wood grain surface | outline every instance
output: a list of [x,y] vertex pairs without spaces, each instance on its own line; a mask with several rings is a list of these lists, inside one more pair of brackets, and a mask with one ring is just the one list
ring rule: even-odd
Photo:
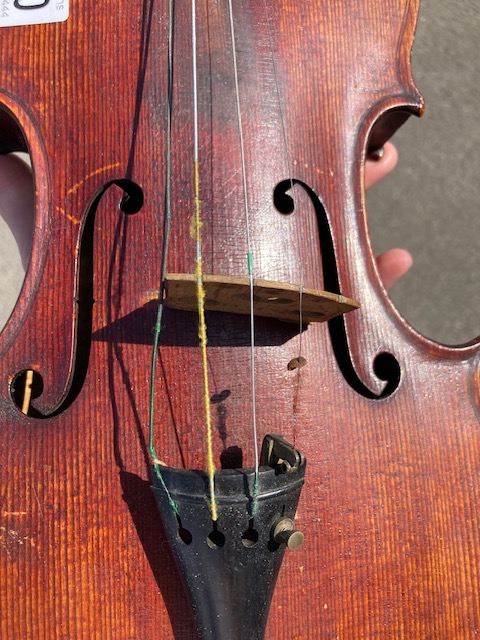
[[[480,526],[479,347],[475,343],[457,349],[440,346],[413,332],[393,308],[379,280],[364,218],[363,163],[373,129],[381,143],[408,113],[420,114],[424,103],[411,78],[410,55],[418,7],[417,0],[280,1],[263,3],[256,0],[237,0],[234,8],[255,278],[298,284],[302,265],[305,287],[329,290],[359,301],[362,308],[337,321],[309,326],[302,337],[307,366],[289,372],[287,363],[298,354],[299,336],[294,327],[268,318],[257,320],[257,407],[259,434],[280,433],[308,458],[308,473],[295,523],[306,536],[302,549],[285,557],[265,633],[268,640],[466,640],[480,634]],[[198,635],[150,490],[147,445],[151,346],[156,307],[150,292],[159,290],[166,191],[167,43],[167,1],[71,2],[71,17],[64,23],[0,30],[2,130],[13,147],[22,147],[21,130],[32,158],[37,196],[32,259],[18,303],[0,338],[0,637],[15,640],[193,640]],[[245,277],[247,249],[227,2],[198,1],[200,187],[202,204],[205,272],[232,277]],[[189,468],[205,468],[200,355],[194,314],[167,309],[163,320],[156,387],[156,448],[167,465]],[[215,456],[241,448],[244,467],[252,466],[249,319],[212,312],[208,327]],[[193,273],[195,250],[188,231],[193,212],[192,97],[190,3],[175,2],[171,183],[172,223],[168,271]],[[11,398],[18,372],[32,368],[43,380],[29,416],[21,413]],[[280,205],[293,180],[294,212]],[[141,210],[129,216],[120,211],[130,206]]]

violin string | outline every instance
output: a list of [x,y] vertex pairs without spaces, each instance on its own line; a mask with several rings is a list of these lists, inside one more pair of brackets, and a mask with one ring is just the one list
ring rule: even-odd
[[[285,156],[290,174],[290,188],[293,202],[294,200],[294,184],[292,176],[293,170],[293,166],[288,139],[279,86],[277,69],[275,59],[270,16],[267,4],[267,0],[263,0],[272,65],[276,95],[279,108],[283,142]],[[302,358],[303,328],[303,293],[304,271],[304,264],[302,250],[302,246],[298,216],[295,216],[296,223],[295,225],[298,255],[299,255],[299,339],[298,359],[300,362]]]
[[201,206],[199,180],[199,147],[198,124],[198,99],[197,54],[196,0],[192,0],[192,62],[193,84],[193,117],[194,121],[193,134],[194,151],[193,155],[194,181],[194,215],[192,221],[191,233],[195,241],[196,247],[196,267],[195,271],[196,279],[198,318],[198,335],[202,358],[205,415],[207,443],[207,471],[208,479],[211,517],[214,522],[218,519],[217,504],[215,494],[215,476],[216,470],[214,461],[210,396],[209,387],[207,348],[207,331],[205,317],[205,291],[203,281],[202,245],[201,234],[202,221],[201,216]]
[[256,402],[255,359],[255,326],[254,303],[254,274],[252,248],[250,230],[250,216],[246,172],[245,149],[244,142],[242,116],[240,101],[236,47],[236,41],[233,15],[232,0],[229,0],[229,15],[232,49],[236,103],[237,123],[241,160],[243,193],[246,228],[247,250],[247,266],[250,285],[250,334],[251,338],[250,347],[250,358],[252,426],[254,445],[255,478],[253,494],[254,502],[258,491],[259,463],[258,438],[257,429]]
[[164,291],[167,268],[171,223],[171,133],[172,111],[173,77],[173,30],[174,0],[169,0],[168,38],[167,109],[166,152],[166,161],[165,212],[163,250],[163,256],[161,268],[161,278],[158,309],[154,331],[151,365],[149,422],[149,450],[154,470],[167,496],[170,505],[174,513],[179,517],[179,510],[166,485],[161,470],[161,466],[156,453],[154,445],[155,392],[155,385],[157,366],[159,341],[161,330],[164,305]]

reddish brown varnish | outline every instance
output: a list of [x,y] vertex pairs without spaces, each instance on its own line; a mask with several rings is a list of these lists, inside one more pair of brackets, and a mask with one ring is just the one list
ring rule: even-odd
[[[341,293],[362,302],[362,309],[346,316],[346,341],[340,327],[310,326],[303,337],[307,366],[288,372],[287,363],[298,353],[298,335],[275,321],[257,321],[258,416],[260,433],[280,432],[307,456],[309,467],[296,523],[307,539],[301,550],[285,559],[272,605],[266,637],[273,640],[431,639],[464,640],[480,634],[480,457],[478,344],[447,349],[416,334],[396,313],[380,283],[369,243],[364,209],[363,162],[375,122],[387,114],[369,144],[379,146],[409,113],[421,113],[423,102],[411,79],[410,54],[419,0],[268,0],[278,91],[277,95],[263,2],[240,0],[234,2],[256,278],[299,283],[299,254],[295,224],[300,224],[306,287],[331,288],[332,256],[321,250],[313,201],[303,186],[296,186],[297,206],[291,217],[278,213],[271,201],[276,184],[293,176],[321,197],[331,230]],[[149,487],[146,448],[151,331],[155,314],[150,292],[158,290],[165,195],[165,131],[167,84],[167,1],[72,2],[70,19],[62,24],[1,29],[0,101],[21,125],[33,160],[37,200],[33,254],[21,297],[0,339],[1,367],[0,414],[0,637],[18,640],[131,640],[195,638],[191,614],[164,538]],[[206,273],[245,276],[245,239],[227,2],[198,1],[199,59],[200,174]],[[166,311],[157,387],[157,452],[169,464],[194,468],[206,466],[195,317],[185,312]],[[44,415],[54,412],[66,394],[72,370],[79,237],[89,204],[105,183],[126,178],[143,188],[144,207],[129,219],[118,211],[122,190],[112,186],[99,202],[95,225],[92,347],[85,381],[78,377],[66,408],[45,419],[22,415],[12,400],[10,387],[17,372],[30,368],[42,374],[45,390],[32,404]],[[216,458],[230,446],[243,449],[243,466],[251,466],[248,326],[243,318],[211,315],[209,356],[214,413]],[[176,1],[173,116],[171,272],[192,272],[194,253],[188,230],[192,209],[192,144],[190,2]],[[398,360],[400,377],[380,399],[384,384],[374,373],[373,360],[384,352]],[[12,147],[16,135],[7,117],[3,129]],[[383,357],[391,376],[398,377],[393,360]],[[289,160],[283,142],[281,112],[285,123]]]

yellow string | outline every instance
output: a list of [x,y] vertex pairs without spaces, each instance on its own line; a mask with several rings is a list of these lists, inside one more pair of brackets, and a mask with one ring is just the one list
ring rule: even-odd
[[201,203],[199,195],[199,180],[198,161],[194,159],[194,191],[195,211],[191,227],[191,233],[197,245],[196,266],[195,272],[197,283],[196,291],[199,322],[198,329],[199,344],[202,355],[202,360],[204,387],[204,399],[207,445],[207,473],[209,482],[210,504],[211,515],[214,523],[218,517],[214,478],[216,471],[214,460],[209,385],[207,350],[207,330],[205,318],[205,291],[203,283],[203,270],[201,252]]

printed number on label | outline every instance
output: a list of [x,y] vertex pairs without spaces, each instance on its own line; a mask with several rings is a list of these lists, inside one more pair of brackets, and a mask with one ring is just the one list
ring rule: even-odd
[[68,17],[69,11],[69,0],[0,0],[0,27],[15,26],[52,23],[65,21]]

